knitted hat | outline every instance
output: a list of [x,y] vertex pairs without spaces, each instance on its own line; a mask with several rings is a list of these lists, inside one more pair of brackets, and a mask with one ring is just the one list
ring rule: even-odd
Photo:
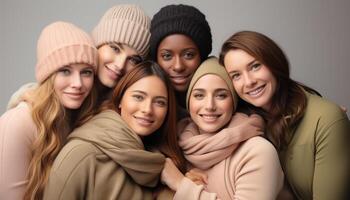
[[210,28],[204,14],[202,13],[196,8],[192,6],[179,4],[181,5],[169,5],[162,8],[154,15],[151,24],[150,54],[152,60],[156,60],[158,47],[161,41],[166,37],[172,34],[183,34],[191,38],[197,46],[199,50],[201,59],[203,61],[207,58],[212,49],[212,37]]
[[111,8],[105,13],[98,24],[94,29],[92,33],[93,38],[97,47],[109,43],[118,43],[125,44],[135,49],[142,57],[146,57],[149,48],[150,30],[150,18],[146,14],[139,6],[135,5],[119,5]]
[[51,74],[55,72],[60,68],[67,65],[81,63],[85,63],[90,65],[94,67],[94,71],[98,70],[97,69],[97,50],[90,36],[82,30],[74,25],[70,23],[64,22],[54,22],[43,29],[37,43],[37,53],[36,76],[37,81],[40,83],[47,79]]
[[186,104],[188,111],[189,109],[189,98],[193,88],[197,81],[203,76],[209,74],[213,74],[218,76],[223,79],[226,83],[231,93],[233,100],[234,106],[233,111],[235,111],[237,106],[238,101],[238,97],[233,87],[232,81],[224,67],[224,66],[220,65],[219,62],[218,58],[217,58],[213,56],[202,62],[202,63],[198,68],[194,74],[192,78],[187,92],[186,99]]

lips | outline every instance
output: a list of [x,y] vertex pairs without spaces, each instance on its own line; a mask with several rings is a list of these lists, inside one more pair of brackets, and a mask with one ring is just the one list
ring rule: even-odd
[[84,98],[84,94],[86,93],[82,92],[75,93],[73,92],[65,92],[64,94],[70,98],[76,100],[80,100],[83,96]]
[[105,66],[106,70],[107,68],[108,75],[111,79],[115,80],[119,78],[121,76],[121,72],[119,71],[114,70],[110,67],[106,65]]
[[191,75],[186,75],[182,76],[178,75],[180,76],[170,76],[170,78],[173,83],[181,85],[187,83],[188,79],[190,76]]
[[258,87],[254,89],[249,91],[250,92],[247,92],[245,93],[251,97],[256,98],[261,96],[262,95],[265,88],[266,84],[263,85]]
[[153,124],[154,122],[155,121],[150,118],[144,117],[142,117],[134,116],[134,119],[135,117],[137,123],[142,126],[149,126]]
[[214,122],[222,115],[220,114],[199,114],[199,115],[203,120],[204,121],[208,123]]

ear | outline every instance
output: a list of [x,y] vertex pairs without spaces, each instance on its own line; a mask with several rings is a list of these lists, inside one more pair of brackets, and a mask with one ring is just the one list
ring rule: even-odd
[[121,110],[121,104],[118,105],[119,110]]

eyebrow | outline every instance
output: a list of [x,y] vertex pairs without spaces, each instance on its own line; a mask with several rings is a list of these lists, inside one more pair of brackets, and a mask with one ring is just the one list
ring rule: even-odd
[[[132,92],[140,93],[146,96],[149,95],[145,92],[140,90],[133,90]],[[157,96],[154,98],[161,98],[167,101],[168,99],[164,96]]]
[[[250,66],[254,64],[253,63],[257,62],[257,59],[253,59],[253,60],[246,65],[246,66]],[[231,74],[238,72],[235,70],[229,72],[228,71],[229,75],[233,75]]]
[[[218,92],[225,91],[229,92],[229,90],[225,88],[218,88],[214,90],[214,92]],[[204,92],[207,90],[205,89],[200,88],[196,88],[191,91],[194,91]]]

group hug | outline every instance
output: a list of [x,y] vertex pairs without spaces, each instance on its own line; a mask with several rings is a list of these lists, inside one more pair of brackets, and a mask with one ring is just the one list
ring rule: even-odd
[[44,27],[37,41],[37,57],[35,69],[36,82],[26,84],[13,94],[8,105],[8,110],[0,117],[0,200],[7,200],[86,200],[108,200],[112,199],[129,200],[169,199],[184,200],[255,200],[294,199],[341,200],[349,197],[350,169],[350,123],[345,110],[321,96],[319,92],[291,78],[289,62],[286,55],[276,42],[264,34],[249,30],[234,33],[221,45],[219,55],[210,55],[212,48],[212,31],[204,13],[189,5],[169,5],[162,7],[151,19],[138,5],[121,4],[107,10],[92,31],[85,31],[69,22],[57,21]]

